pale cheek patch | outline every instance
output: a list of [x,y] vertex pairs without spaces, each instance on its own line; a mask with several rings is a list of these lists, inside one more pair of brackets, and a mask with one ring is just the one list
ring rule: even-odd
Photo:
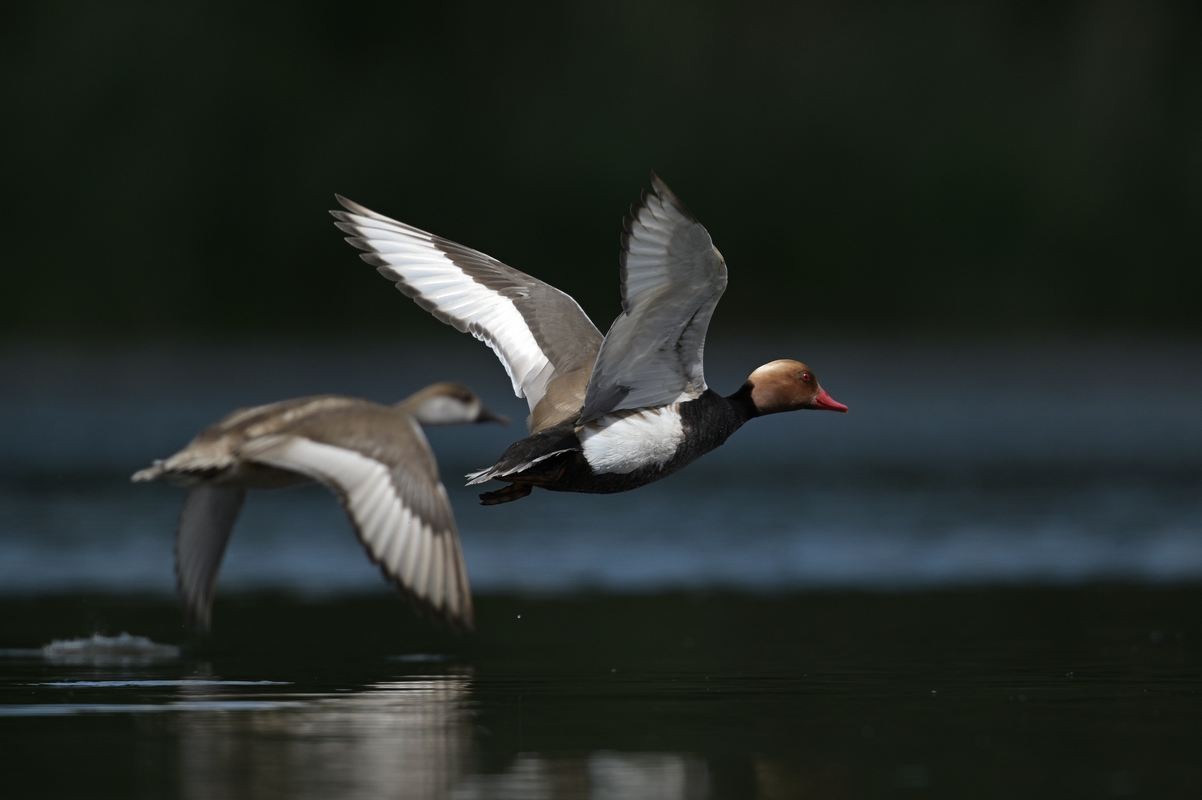
[[415,416],[421,423],[430,425],[451,424],[459,424],[469,422],[471,418],[470,409],[465,403],[450,397],[440,396],[429,399],[416,410]]
[[678,406],[671,406],[641,411],[634,414],[605,416],[586,425],[579,433],[584,456],[595,472],[625,474],[644,467],[661,465],[672,459],[683,439],[683,428]]

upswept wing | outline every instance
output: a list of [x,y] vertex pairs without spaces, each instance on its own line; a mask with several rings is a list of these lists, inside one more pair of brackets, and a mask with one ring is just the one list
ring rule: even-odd
[[622,239],[621,278],[623,310],[611,327],[602,344],[589,384],[580,417],[583,422],[614,411],[661,405],[696,398],[706,390],[703,366],[704,341],[711,317],[727,283],[727,267],[705,228],[687,211],[668,187],[653,173],[651,192],[645,194],[628,219]]
[[581,373],[588,375],[603,338],[572,297],[485,254],[389,218],[340,196],[336,197],[345,210],[330,211],[349,243],[363,252],[360,257],[396,284],[398,289],[443,322],[484,342],[495,352],[510,377],[516,395],[527,399],[533,418],[539,416],[544,426],[563,420],[533,413],[538,405],[559,380],[567,391],[574,376],[579,384],[570,413],[573,417],[583,397]]

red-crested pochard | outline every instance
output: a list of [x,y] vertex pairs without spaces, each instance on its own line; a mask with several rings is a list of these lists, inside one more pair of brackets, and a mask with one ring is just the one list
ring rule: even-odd
[[486,343],[497,355],[512,381],[515,394],[528,400],[530,436],[512,444],[493,466],[469,475],[469,485],[499,479],[510,486],[480,495],[485,504],[508,502],[528,495],[534,486],[556,491],[615,492],[634,488],[666,476],[721,444],[750,417],[799,409],[848,410],[823,389],[813,371],[801,362],[782,358],[755,369],[737,392],[725,397],[707,388],[703,372],[704,340],[711,316],[727,284],[727,267],[707,231],[655,174],[651,188],[625,221],[620,262],[622,311],[603,338],[572,297],[489,256],[379,214],[338,195],[342,209],[331,212],[350,244],[364,251],[360,257],[438,319]]
[[391,407],[351,397],[328,395],[293,399],[235,411],[201,432],[184,449],[132,475],[133,482],[163,480],[189,488],[181,515],[175,547],[177,583],[190,623],[209,628],[214,585],[229,537],[248,488],[277,488],[315,480],[331,489],[339,498],[371,560],[415,604],[458,626],[470,629],[473,619],[472,600],[452,510],[432,453],[420,426],[505,421],[487,410],[472,391],[452,383],[433,384]]

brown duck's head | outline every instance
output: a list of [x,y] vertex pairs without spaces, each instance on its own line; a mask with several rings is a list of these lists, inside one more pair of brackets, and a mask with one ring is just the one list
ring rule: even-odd
[[486,408],[478,396],[465,386],[455,383],[443,382],[428,386],[398,404],[424,425],[462,424],[492,422],[508,424],[507,418],[496,414]]
[[762,415],[802,409],[814,409],[847,412],[848,407],[834,399],[820,384],[815,374],[806,364],[792,359],[779,359],[760,366],[749,375],[745,386],[749,389],[751,400],[758,414]]

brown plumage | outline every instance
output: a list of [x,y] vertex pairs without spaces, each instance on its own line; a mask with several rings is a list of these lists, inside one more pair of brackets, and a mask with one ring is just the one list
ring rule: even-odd
[[176,541],[176,569],[179,588],[189,620],[203,628],[209,627],[214,584],[229,536],[248,489],[275,488],[316,480],[337,494],[371,560],[416,604],[457,625],[470,628],[473,618],[470,590],[451,507],[421,425],[500,421],[466,387],[444,383],[429,386],[395,405],[387,406],[355,398],[330,395],[292,399],[236,411],[204,430],[181,451],[133,475],[133,481],[165,480],[188,488]]

